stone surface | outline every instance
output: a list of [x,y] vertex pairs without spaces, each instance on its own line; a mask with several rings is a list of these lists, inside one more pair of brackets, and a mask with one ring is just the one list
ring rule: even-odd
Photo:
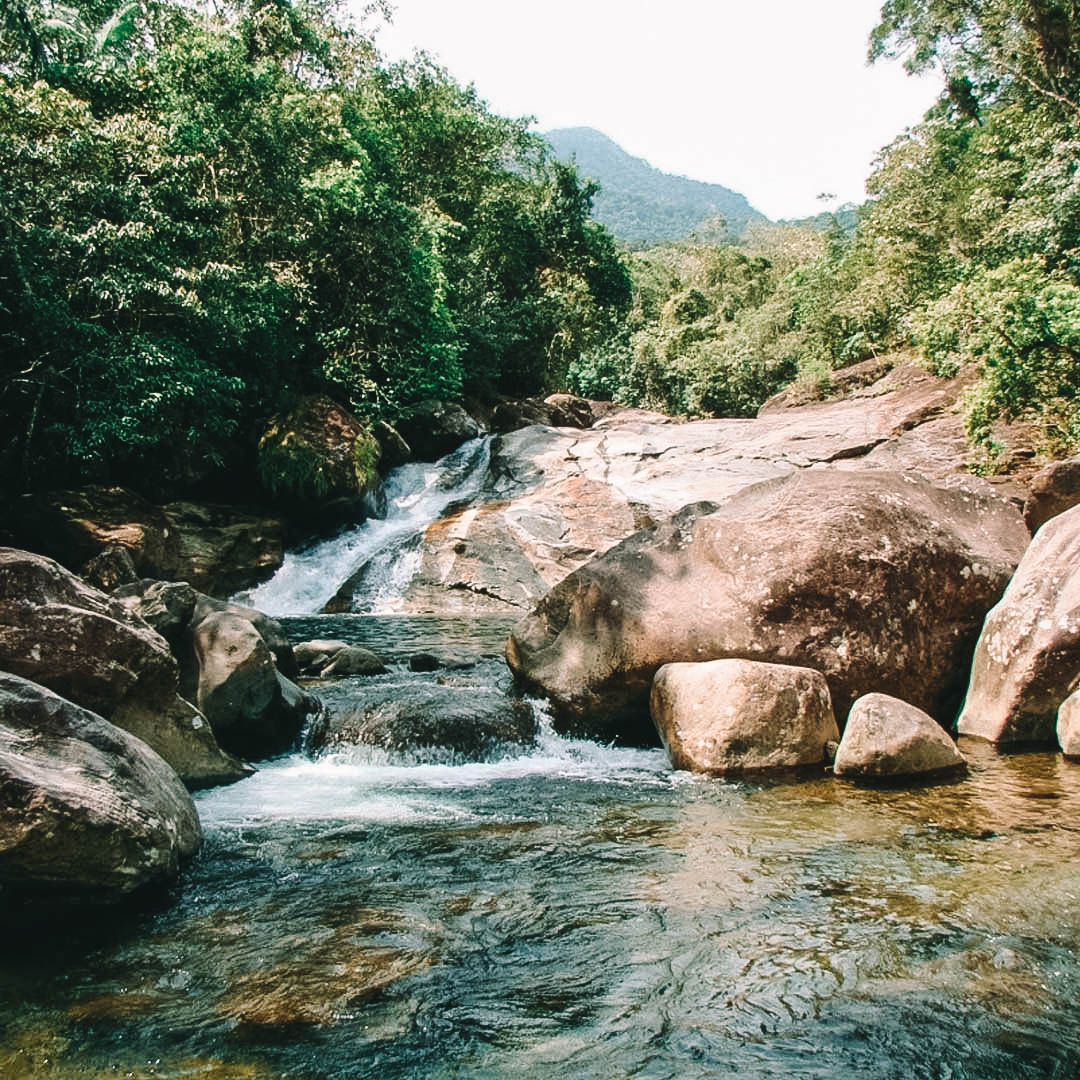
[[278,671],[272,651],[253,621],[234,611],[212,611],[192,626],[192,639],[197,668],[196,704],[209,722],[220,745],[226,750],[243,758],[255,760],[285,752],[295,742],[306,716],[314,707],[313,702]]
[[138,577],[130,551],[124,547],[116,545],[106,548],[89,560],[81,569],[78,576],[89,585],[104,592],[113,592],[116,588],[135,582]]
[[871,693],[857,699],[851,708],[834,763],[836,775],[854,778],[883,779],[954,772],[965,768],[964,759],[947,733],[924,711],[888,695]]
[[482,758],[501,744],[530,744],[535,734],[535,718],[531,707],[513,694],[503,665],[490,661],[479,665],[475,672],[404,679],[392,675],[325,691],[326,713],[322,724],[312,728],[311,741],[314,749],[365,745],[398,754],[436,749],[471,758]]
[[90,587],[49,558],[9,548],[0,550],[0,668],[36,681],[88,709],[109,717],[123,701],[136,701],[151,706],[171,700],[176,688],[177,668],[165,640],[113,598]]
[[284,524],[277,518],[229,507],[180,502],[160,507],[121,487],[90,487],[74,491],[61,491],[22,496],[11,503],[9,531],[19,546],[47,555],[75,573],[109,548],[120,547],[128,550],[138,574],[156,579],[185,580],[205,591],[227,594],[263,581],[280,566],[283,555]]
[[1024,507],[1024,517],[1029,529],[1033,534],[1047,521],[1080,503],[1080,455],[1048,465],[1033,477]]
[[651,716],[675,768],[718,775],[802,767],[825,762],[827,743],[840,737],[827,685],[821,673],[806,668],[733,659],[699,663],[672,663],[660,668],[653,681],[650,699]]
[[344,640],[332,639],[316,639],[300,643],[293,647],[293,651],[299,674],[303,676],[316,676],[330,661],[336,653],[349,646]]
[[1015,504],[989,496],[940,488],[914,475],[815,469],[746,489],[725,503],[687,507],[659,528],[638,533],[564,579],[513,629],[506,656],[523,686],[551,698],[562,727],[623,731],[625,718],[641,709],[655,672],[666,662],[738,658],[811,667],[826,674],[838,719],[860,694],[880,690],[913,702],[944,722],[950,721],[962,694],[968,660],[986,611],[999,598],[1027,542],[1027,532]]
[[99,717],[36,684],[7,673],[0,673],[0,881],[5,893],[42,892],[50,899],[114,901],[145,885],[168,881],[176,874],[182,859],[195,853],[201,841],[201,830],[192,800],[168,765],[142,742]]
[[1053,742],[1058,708],[1076,687],[1080,671],[1080,505],[1047,521],[1036,534],[999,602],[987,616],[972,663],[970,686],[958,724],[958,732],[998,742]]
[[1058,741],[1063,753],[1070,758],[1080,759],[1080,691],[1075,691],[1059,706],[1056,728]]
[[[902,365],[851,399],[768,411],[757,419],[704,420],[687,423],[640,410],[613,411],[586,431],[535,425],[498,437],[492,446],[491,475],[482,503],[455,507],[427,529],[417,569],[400,602],[404,613],[524,614],[562,578],[638,530],[659,523],[689,503],[705,500],[722,502],[758,482],[828,465],[848,471],[916,471],[940,485],[975,494],[996,494],[1022,500],[1026,488],[1007,476],[993,483],[969,473],[962,420],[954,411],[965,381],[940,379],[918,368]],[[350,610],[351,596],[343,596],[337,610]]]
[[385,673],[386,667],[382,660],[372,651],[360,646],[347,645],[342,649],[338,650],[330,659],[327,665],[323,667],[320,673],[324,677],[372,676]]
[[397,430],[411,448],[414,456],[420,460],[433,461],[450,453],[464,443],[479,436],[481,432],[480,425],[461,406],[454,403],[434,400],[419,402],[397,425]]
[[141,579],[135,582],[120,587],[112,594],[126,609],[149,625],[174,647],[178,645],[192,618],[198,595],[193,587],[186,582],[170,582],[151,579]]

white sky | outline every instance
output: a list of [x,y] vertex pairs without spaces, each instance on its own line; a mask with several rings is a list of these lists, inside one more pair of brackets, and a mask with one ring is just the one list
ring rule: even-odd
[[867,37],[879,14],[880,0],[649,0],[542,0],[396,0],[394,23],[378,32],[379,47],[392,60],[421,48],[432,54],[463,84],[471,83],[496,112],[510,116],[535,115],[539,131],[580,125],[599,129],[629,151],[664,171],[724,185],[740,192],[771,219],[806,216],[825,208],[816,198],[822,191],[836,194],[836,203],[864,200],[864,182],[877,151],[920,117],[938,93],[938,81],[909,78],[895,61],[866,66]]

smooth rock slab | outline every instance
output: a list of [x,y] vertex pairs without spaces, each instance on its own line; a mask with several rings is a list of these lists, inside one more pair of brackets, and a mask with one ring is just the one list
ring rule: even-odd
[[840,738],[826,682],[820,672],[800,667],[733,659],[699,663],[672,663],[659,668],[653,683],[649,705],[652,718],[675,768],[714,774],[738,773],[814,765],[824,761],[826,743]]
[[957,725],[960,734],[980,737],[996,743],[1054,742],[1058,708],[1076,687],[1080,669],[1080,505],[1047,521],[1037,532],[1002,597],[987,616],[975,650],[967,696]]
[[53,899],[117,900],[146,885],[167,881],[177,873],[181,860],[197,851],[203,836],[192,800],[169,765],[141,741],[93,713],[32,682],[0,672],[0,885],[6,893],[45,891]]
[[852,706],[834,763],[835,775],[856,778],[890,778],[955,772],[965,767],[964,759],[947,733],[925,712],[899,699],[884,694],[872,693],[859,698]]

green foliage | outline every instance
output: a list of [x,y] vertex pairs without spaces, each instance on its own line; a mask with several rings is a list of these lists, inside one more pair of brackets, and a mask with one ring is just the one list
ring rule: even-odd
[[[568,363],[616,327],[629,302],[628,274],[609,236],[589,220],[591,189],[570,169],[553,161],[525,123],[499,117],[427,59],[384,67],[367,39],[335,17],[330,0],[236,0],[208,10],[175,0],[115,4],[105,0],[14,0],[0,18],[0,482],[21,488],[102,479],[173,489],[194,483],[218,466],[253,462],[257,434],[282,402],[304,393],[330,391],[367,415],[393,418],[418,400],[488,386],[519,393],[559,387]],[[293,464],[300,486],[319,484],[300,461]]]

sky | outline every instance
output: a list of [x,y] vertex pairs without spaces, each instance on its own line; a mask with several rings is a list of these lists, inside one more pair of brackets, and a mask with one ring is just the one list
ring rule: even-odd
[[[895,60],[866,65],[867,38],[879,15],[880,0],[650,0],[542,0],[395,0],[393,23],[379,30],[378,46],[389,59],[404,58],[421,48],[431,54],[462,84],[472,83],[495,112],[509,116],[535,116],[537,131],[577,126],[598,128],[634,155],[667,172],[724,185],[743,194],[770,219],[801,217],[865,197],[864,183],[877,152],[921,116],[937,95],[939,84],[933,77],[914,79]],[[826,203],[817,198],[824,192],[836,197]]]

